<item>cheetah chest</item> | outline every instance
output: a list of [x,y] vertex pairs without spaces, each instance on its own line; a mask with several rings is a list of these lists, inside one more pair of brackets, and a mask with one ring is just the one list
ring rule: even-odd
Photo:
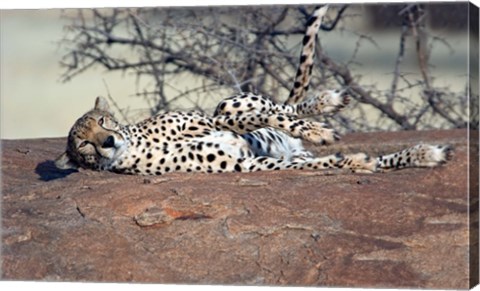
[[160,175],[170,172],[230,172],[238,169],[244,158],[253,156],[248,143],[240,135],[227,131],[210,131],[209,134],[197,137],[183,137],[178,136],[174,141],[168,141],[160,136],[156,135],[151,135],[140,140],[131,139],[129,149],[118,159],[111,166],[111,170],[117,172],[133,174],[156,175]]

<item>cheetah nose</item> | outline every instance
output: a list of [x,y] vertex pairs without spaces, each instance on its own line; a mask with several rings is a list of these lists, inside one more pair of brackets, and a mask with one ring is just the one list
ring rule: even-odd
[[110,135],[110,136],[107,137],[107,138],[102,145],[102,148],[110,148],[114,147],[114,141],[115,143],[114,137]]

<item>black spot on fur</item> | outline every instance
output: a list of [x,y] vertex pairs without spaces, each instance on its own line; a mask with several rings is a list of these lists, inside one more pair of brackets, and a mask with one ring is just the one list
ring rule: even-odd
[[256,160],[260,163],[261,163],[267,159],[267,157],[261,157]]
[[216,158],[214,154],[208,154],[207,157],[207,161],[209,162],[213,162],[215,159]]
[[307,56],[305,55],[301,55],[300,59],[300,63],[303,64],[306,60]]
[[317,18],[316,16],[312,16],[312,18],[311,16],[307,22],[307,27],[312,25],[317,19]]
[[303,39],[302,45],[303,44],[305,46],[307,44],[311,37],[310,35],[305,35]]
[[220,166],[222,169],[226,169],[227,165],[227,162],[226,161],[222,161],[220,164]]
[[301,68],[298,68],[296,75],[297,79],[301,74],[302,76],[302,72],[303,72]]

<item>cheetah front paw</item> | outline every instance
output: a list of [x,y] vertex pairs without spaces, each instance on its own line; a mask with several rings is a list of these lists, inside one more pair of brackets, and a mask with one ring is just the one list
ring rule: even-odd
[[322,145],[327,145],[331,144],[340,139],[340,135],[333,129],[328,128],[322,123],[314,122],[312,128],[306,129],[302,132],[302,138],[315,144]]
[[312,110],[314,114],[319,114],[334,113],[339,111],[349,104],[350,98],[346,91],[334,90],[327,90],[322,92],[311,101],[312,105]]
[[350,98],[346,91],[334,90],[328,90],[323,94],[324,98],[324,106],[322,114],[323,113],[331,113],[336,112],[342,109],[349,104],[350,100]]
[[334,113],[342,109],[349,104],[350,98],[346,91],[334,90],[326,90],[321,92],[317,95],[297,105],[297,113],[301,116],[313,116],[323,114]]

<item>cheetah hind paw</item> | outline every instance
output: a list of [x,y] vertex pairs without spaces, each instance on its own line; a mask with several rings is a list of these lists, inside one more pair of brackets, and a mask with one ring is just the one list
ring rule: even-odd
[[453,157],[453,147],[446,145],[436,145],[422,144],[418,145],[420,156],[417,166],[422,167],[434,167],[439,165],[444,164],[451,160]]

